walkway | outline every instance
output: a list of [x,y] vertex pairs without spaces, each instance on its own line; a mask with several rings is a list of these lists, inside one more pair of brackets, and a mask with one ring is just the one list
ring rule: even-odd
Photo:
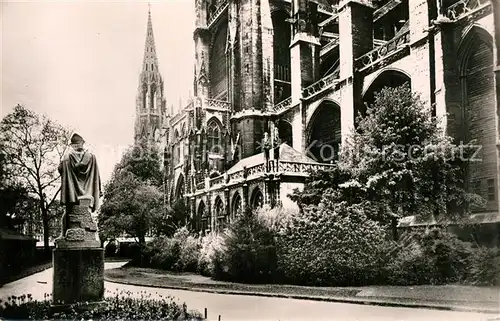
[[[413,320],[470,320],[485,321],[494,320],[496,315],[476,313],[407,308],[399,308],[315,301],[279,298],[273,298],[239,295],[229,295],[145,287],[105,282],[106,294],[119,290],[131,291],[136,293],[142,291],[153,295],[174,296],[181,302],[186,302],[189,309],[194,309],[202,311],[207,307],[209,320],[217,320],[218,315],[222,315],[221,320],[253,320],[272,321],[343,320],[347,321],[370,320],[390,321]],[[0,299],[5,300],[7,296],[31,293],[35,298],[43,299],[44,293],[50,293],[52,285],[52,268],[6,285],[0,289]],[[106,269],[119,267],[122,263],[106,263]]]

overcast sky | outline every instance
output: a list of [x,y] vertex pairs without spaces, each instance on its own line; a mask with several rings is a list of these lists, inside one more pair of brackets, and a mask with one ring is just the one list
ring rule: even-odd
[[[135,102],[144,49],[147,21],[148,1],[9,1],[1,0],[1,97],[1,109],[2,117],[11,111],[18,102],[39,113],[43,113],[80,133],[90,145],[90,149],[96,153],[103,181],[108,179],[114,165],[119,159],[124,149],[133,142]],[[168,107],[172,102],[177,108],[180,99],[186,101],[192,88],[194,46],[192,35],[194,24],[194,0],[151,1],[152,20],[160,70],[165,81],[165,91]]]

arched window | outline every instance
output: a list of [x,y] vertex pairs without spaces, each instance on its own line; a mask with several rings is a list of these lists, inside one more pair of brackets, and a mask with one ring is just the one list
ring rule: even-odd
[[471,162],[468,169],[467,178],[470,190],[478,194],[487,200],[487,210],[496,211],[498,207],[496,199],[498,184],[495,173],[497,169],[497,133],[495,129],[496,106],[495,101],[493,40],[490,34],[484,30],[474,26],[469,32],[459,48],[460,66],[460,78],[462,89],[462,116],[461,129],[462,135],[461,139],[467,142],[474,141],[476,146],[482,146],[475,157],[481,162]]
[[154,84],[152,84],[151,87],[150,104],[150,108],[151,110],[155,110],[156,109],[155,102],[155,96],[156,88]]
[[180,144],[179,139],[180,141],[180,136],[178,130],[175,130],[174,137],[174,142],[173,140],[174,148],[174,164],[177,164],[180,160]]
[[145,109],[147,108],[147,95],[148,87],[146,83],[143,83],[142,90],[142,95],[143,93],[142,100],[142,108]]
[[208,146],[207,147],[209,152],[214,153],[220,153],[221,151],[221,129],[218,123],[215,119],[211,119],[213,120],[210,120],[207,126],[207,142]]
[[242,201],[241,197],[239,193],[237,193],[233,196],[232,207],[232,214],[233,218],[239,216],[241,213],[242,215]]
[[214,41],[210,57],[210,71],[211,97],[223,100],[227,99],[228,80],[227,69],[226,45],[227,37],[227,24],[221,24],[215,35]]
[[226,213],[222,199],[218,196],[215,201],[215,205],[214,210],[215,208],[215,215],[217,222],[217,230],[220,231],[227,227],[228,221],[227,213]]
[[336,104],[330,101],[324,101],[318,107],[313,116],[308,127],[308,144],[310,153],[307,154],[316,161],[323,163],[332,163],[337,160],[339,150],[341,141],[341,122],[340,107]]
[[176,197],[176,200],[182,200],[184,196],[184,176],[181,174],[178,179],[177,181],[175,197]]
[[285,143],[290,146],[293,147],[293,131],[292,126],[289,122],[284,120],[280,120],[278,123],[278,127],[279,137],[282,143]]
[[264,202],[264,198],[260,188],[256,187],[252,194],[251,201],[251,207],[252,209],[256,209],[263,206]]
[[274,66],[275,92],[274,102],[278,103],[284,99],[288,98],[291,94],[291,71],[290,64],[291,60],[290,49],[291,34],[290,25],[286,20],[288,16],[287,12],[282,10],[272,13],[273,31]]
[[200,220],[200,230],[203,234],[207,233],[210,229],[210,219],[204,203],[202,200],[199,205],[197,215]]

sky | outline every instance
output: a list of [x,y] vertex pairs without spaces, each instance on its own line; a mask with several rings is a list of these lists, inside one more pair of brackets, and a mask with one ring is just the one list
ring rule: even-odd
[[[148,11],[148,1],[83,1],[12,1],[0,0],[1,24],[1,80],[0,85],[2,118],[19,103],[30,109],[47,116],[83,136],[89,149],[96,154],[102,181],[107,181],[110,177],[113,167],[119,160],[123,152],[133,141],[136,96],[143,57],[146,34]],[[180,101],[186,102],[192,89],[194,54],[193,32],[194,28],[194,0],[150,1],[153,26],[160,71],[164,79],[167,107],[172,103],[177,109]]]

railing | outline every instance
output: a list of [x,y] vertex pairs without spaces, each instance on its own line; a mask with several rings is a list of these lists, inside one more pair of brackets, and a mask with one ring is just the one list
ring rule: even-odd
[[278,164],[278,171],[280,172],[297,173],[301,173],[305,174],[310,171],[314,171],[326,168],[327,167],[331,167],[336,165],[329,164],[313,163],[293,162],[281,161]]
[[205,184],[204,182],[200,182],[196,184],[196,189],[199,190],[203,190],[205,188]]
[[229,180],[231,181],[236,180],[243,179],[243,170],[239,170],[239,171],[229,174]]
[[228,8],[229,2],[230,1],[226,0],[222,2],[210,16],[208,21],[208,25],[209,27],[221,16],[224,11]]
[[180,119],[183,115],[184,114],[180,111],[172,118],[171,123],[172,124],[174,124],[180,120]]
[[248,176],[256,175],[262,173],[264,173],[266,168],[264,163],[260,164],[258,164],[248,168]]
[[337,9],[333,7],[330,5],[322,4],[318,4],[318,12],[326,13],[328,14],[332,14],[332,15],[337,13]]
[[220,175],[220,176],[210,179],[209,185],[210,187],[218,185],[222,185],[224,182],[224,175]]
[[359,64],[361,68],[373,65],[375,63],[383,59],[383,58],[396,51],[400,48],[410,43],[410,34],[408,30],[400,35],[395,37],[384,44],[374,49],[357,59],[355,60]]
[[490,0],[461,0],[447,8],[445,13],[448,18],[452,20],[457,20],[470,13],[484,6],[485,7],[490,4]]
[[225,101],[221,100],[211,99],[207,99],[207,102],[208,108],[221,109],[226,110],[230,110],[231,105],[230,102]]
[[279,112],[286,109],[290,106],[291,106],[292,102],[292,98],[290,96],[279,103],[275,105],[273,109],[275,113],[276,112]]
[[313,96],[327,88],[338,81],[339,76],[338,72],[334,72],[334,73],[328,75],[324,77],[318,81],[307,87],[302,91],[303,98],[307,99]]
[[320,51],[320,55],[323,55],[333,48],[339,44],[339,40],[338,36],[335,36],[333,39],[324,46],[322,47]]

